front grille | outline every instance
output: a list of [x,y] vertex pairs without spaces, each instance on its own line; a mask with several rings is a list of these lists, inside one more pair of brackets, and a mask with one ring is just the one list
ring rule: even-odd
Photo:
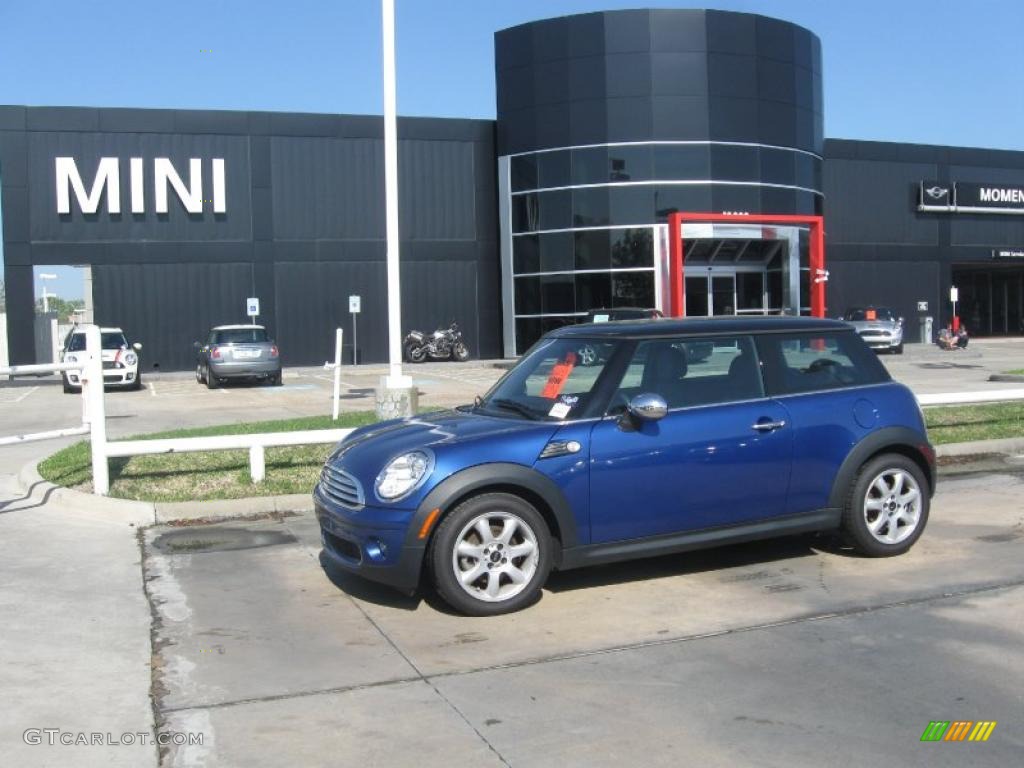
[[122,363],[115,361],[103,361],[103,369],[106,370],[116,369],[120,369],[124,367]]
[[321,491],[326,498],[338,504],[351,508],[359,508],[364,505],[365,499],[361,485],[357,480],[347,473],[330,465],[326,465],[321,473],[320,485]]

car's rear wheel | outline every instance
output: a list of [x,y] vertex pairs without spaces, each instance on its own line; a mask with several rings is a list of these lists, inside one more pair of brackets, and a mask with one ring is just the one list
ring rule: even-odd
[[195,373],[195,376],[197,383],[204,383],[203,367],[202,364],[197,362]]
[[283,375],[281,371],[278,371],[277,373],[270,377],[269,381],[272,386],[282,386],[283,382]]
[[533,506],[518,496],[504,493],[489,493],[469,499],[461,504],[442,520],[432,541],[428,560],[436,589],[445,602],[462,613],[475,616],[497,615],[516,611],[535,601],[547,577],[552,561],[552,544],[545,520]]
[[843,512],[842,526],[846,539],[862,554],[874,557],[898,555],[908,551],[922,534],[929,515],[928,484],[921,469],[915,462],[901,454],[883,454],[866,463],[851,486]]
[[219,381],[207,363],[205,367],[205,374],[204,379],[208,389],[215,389],[219,386]]

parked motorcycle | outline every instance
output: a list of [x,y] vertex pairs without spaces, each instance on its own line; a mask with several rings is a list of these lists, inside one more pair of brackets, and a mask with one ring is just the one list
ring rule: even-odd
[[403,350],[405,358],[411,363],[420,363],[427,359],[449,359],[459,362],[466,361],[469,357],[469,351],[462,337],[462,333],[457,324],[454,320],[447,329],[439,329],[428,335],[423,332],[414,330],[408,333],[403,342]]

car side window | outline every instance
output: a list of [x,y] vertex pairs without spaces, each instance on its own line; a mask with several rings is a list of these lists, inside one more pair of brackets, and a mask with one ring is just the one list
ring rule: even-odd
[[637,346],[613,400],[610,412],[621,411],[632,397],[642,393],[652,393],[662,396],[670,409],[758,399],[765,395],[754,344],[748,336],[737,337],[675,338],[642,341]]
[[871,350],[853,332],[840,331],[831,333],[765,335],[758,338],[758,352],[763,364],[766,384],[769,395],[793,394],[885,382],[890,380],[888,373]]

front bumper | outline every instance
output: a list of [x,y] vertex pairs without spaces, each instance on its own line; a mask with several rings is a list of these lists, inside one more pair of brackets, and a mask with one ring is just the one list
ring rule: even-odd
[[898,348],[902,342],[902,336],[872,336],[860,335],[864,342],[872,349],[880,349],[885,350]]
[[[104,369],[103,373],[104,383],[104,387],[128,387],[133,386],[136,382],[137,370],[133,369]],[[65,375],[65,379],[68,385],[75,388],[81,388],[81,380],[78,371],[68,371]]]
[[414,510],[397,510],[365,506],[358,510],[345,509],[325,500],[316,489],[313,494],[314,505],[321,532],[323,555],[337,568],[406,592],[413,592],[419,584],[425,544],[410,536],[410,525],[415,514]]
[[250,361],[209,363],[209,370],[218,378],[267,378],[272,377],[280,373],[282,368],[280,360],[271,361]]

